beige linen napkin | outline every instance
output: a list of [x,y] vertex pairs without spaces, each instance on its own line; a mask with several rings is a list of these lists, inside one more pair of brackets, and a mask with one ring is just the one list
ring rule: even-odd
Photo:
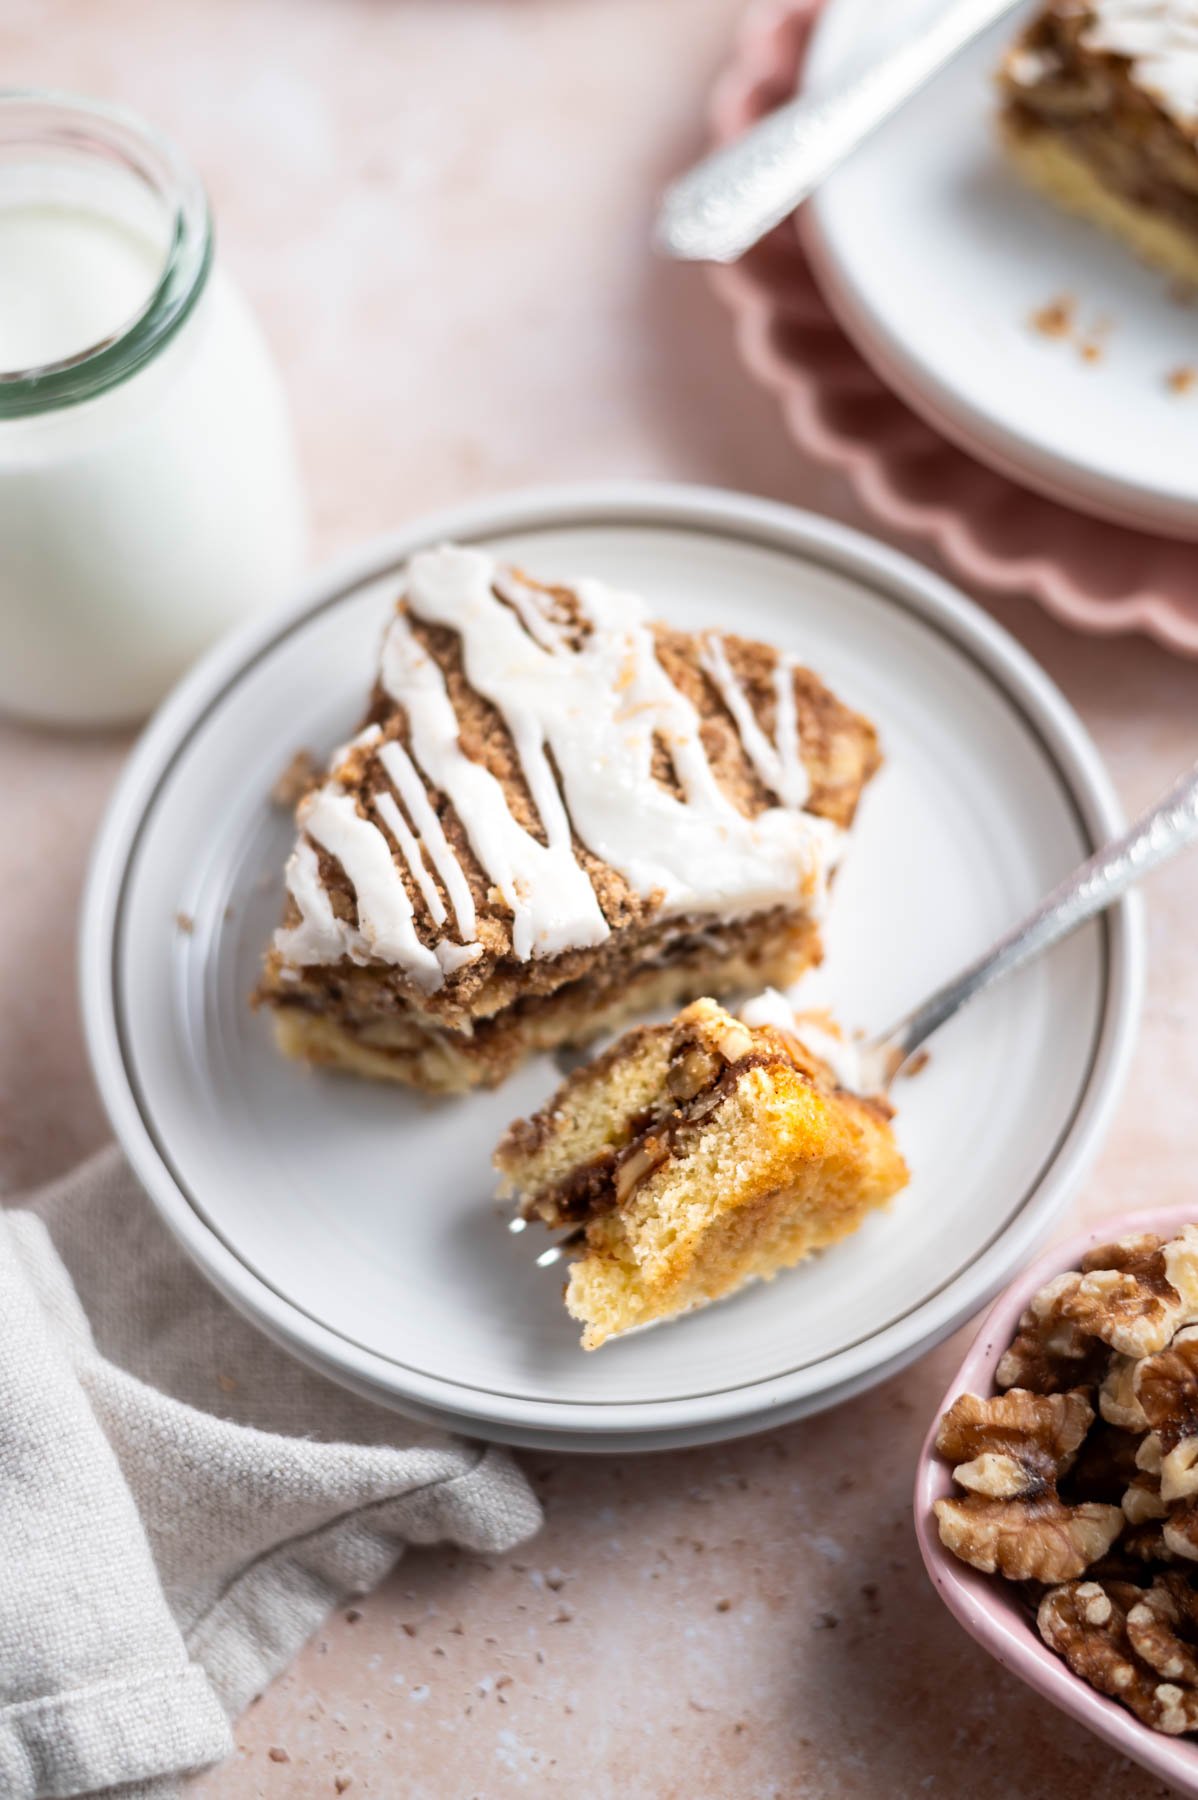
[[107,1150],[62,1181],[0,1213],[0,1794],[7,1800],[38,1800],[103,1792],[106,1800],[168,1800],[181,1777],[231,1750],[229,1722],[280,1669],[338,1601],[376,1585],[408,1545],[450,1540],[478,1550],[503,1551],[537,1530],[541,1514],[525,1480],[505,1453],[412,1424],[340,1389],[276,1349],[210,1290],[166,1233],[118,1152]]

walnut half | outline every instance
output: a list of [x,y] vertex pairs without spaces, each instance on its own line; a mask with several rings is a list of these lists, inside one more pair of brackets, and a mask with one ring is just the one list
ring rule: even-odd
[[1057,1583],[1076,1577],[1107,1553],[1125,1524],[1121,1508],[1092,1501],[1068,1506],[1058,1495],[1057,1482],[1073,1463],[1095,1414],[1083,1393],[1040,1395],[1016,1388],[986,1401],[972,1394],[961,1395],[942,1419],[935,1446],[954,1466],[954,1480],[969,1491],[965,1496],[939,1500],[934,1506],[941,1540],[950,1551],[976,1568],[1012,1579]]
[[1099,1391],[1099,1409],[1104,1420],[1124,1432],[1141,1433],[1148,1429],[1148,1424],[1135,1391],[1135,1378],[1138,1365],[1135,1359],[1115,1352]]
[[1170,1736],[1198,1730],[1198,1665],[1192,1644],[1179,1634],[1193,1626],[1194,1599],[1186,1585],[1166,1573],[1147,1591],[1123,1582],[1082,1581],[1055,1588],[1045,1595],[1038,1610],[1037,1625],[1045,1644],[1062,1656],[1074,1673],[1098,1691],[1119,1700],[1145,1724]]
[[1035,1295],[1020,1320],[1017,1335],[997,1367],[998,1387],[1022,1386],[1047,1394],[1099,1381],[1107,1367],[1108,1349],[1134,1360],[1163,1350],[1179,1328],[1198,1319],[1198,1227],[1189,1226],[1167,1243],[1154,1234],[1138,1234],[1096,1248],[1084,1257],[1081,1268],[1058,1275]]
[[1019,1321],[1016,1336],[1000,1360],[996,1372],[996,1383],[1001,1390],[1018,1387],[1042,1394],[1059,1393],[1099,1381],[1108,1359],[1108,1350],[1065,1314],[1064,1306],[1081,1279],[1079,1271],[1068,1271],[1049,1282],[1035,1294]]
[[1168,1503],[1198,1495],[1198,1330],[1191,1327],[1179,1332],[1169,1347],[1135,1364],[1134,1393],[1145,1420],[1145,1428],[1154,1434],[1159,1444],[1162,1499]]
[[1077,1324],[1123,1354],[1138,1358],[1164,1350],[1178,1329],[1198,1318],[1198,1227],[1190,1225],[1168,1243],[1151,1233],[1128,1237],[1094,1250],[1083,1259],[1080,1285],[1066,1306],[1067,1315]]
[[1158,1576],[1149,1589],[1142,1592],[1127,1614],[1128,1640],[1139,1657],[1161,1677],[1198,1691],[1198,1656],[1194,1641],[1198,1625],[1198,1598],[1185,1576],[1175,1572],[1165,1572]]

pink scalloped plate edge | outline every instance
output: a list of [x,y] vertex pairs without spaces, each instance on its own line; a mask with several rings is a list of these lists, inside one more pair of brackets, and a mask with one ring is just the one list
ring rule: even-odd
[[[1198,591],[1194,545],[1141,533],[1088,517],[1025,489],[949,444],[881,382],[840,328],[816,285],[792,221],[786,222],[736,266],[710,270],[712,286],[733,315],[738,353],[752,376],[779,400],[789,434],[809,457],[844,474],[866,510],[883,525],[937,551],[951,570],[968,585],[997,594],[1030,594],[1061,622],[1083,633],[1111,635],[1141,630],[1172,651],[1198,657]],[[746,16],[733,57],[711,96],[710,124],[716,142],[726,142],[794,92],[820,0],[758,0]]]

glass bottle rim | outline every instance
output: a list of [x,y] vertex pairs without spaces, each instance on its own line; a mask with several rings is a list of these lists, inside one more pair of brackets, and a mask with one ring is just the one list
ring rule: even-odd
[[202,182],[176,144],[124,107],[56,90],[0,88],[0,151],[27,143],[31,153],[48,148],[93,155],[109,163],[117,163],[141,180],[161,203],[168,217],[165,258],[159,278],[141,308],[110,336],[63,359],[28,369],[0,372],[0,420],[31,416],[91,400],[129,378],[159,353],[189,317],[205,287],[212,262],[213,238],[210,208]]

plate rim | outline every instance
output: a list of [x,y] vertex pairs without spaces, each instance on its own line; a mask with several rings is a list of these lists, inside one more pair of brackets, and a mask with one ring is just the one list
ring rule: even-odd
[[1119,830],[1123,815],[1097,749],[1064,696],[1015,639],[946,581],[903,554],[850,527],[779,503],[724,490],[653,481],[594,481],[527,489],[442,510],[370,539],[314,572],[291,601],[247,622],[208,653],[165,701],[130,755],[105,812],[89,862],[80,926],[80,997],[91,1066],[114,1132],[162,1219],[210,1281],[261,1329],[332,1377],[396,1408],[517,1442],[619,1448],[728,1437],[817,1410],[878,1380],[938,1342],[993,1295],[1051,1226],[1089,1167],[1126,1077],[1142,999],[1145,954],[1141,896],[1130,894],[1106,917],[1106,996],[1088,1077],[1070,1123],[1023,1205],[983,1253],[905,1318],[807,1368],[716,1394],[666,1401],[577,1402],[489,1395],[440,1377],[413,1372],[344,1338],[274,1290],[210,1226],[176,1180],[145,1119],[123,1053],[114,957],[124,894],[141,826],[156,788],[217,695],[275,642],[344,588],[362,586],[428,543],[451,537],[498,535],[537,529],[622,525],[709,532],[790,554],[854,578],[940,629],[982,665],[1044,743],[1092,842]]
[[[1068,508],[1135,532],[1186,542],[1198,541],[1198,500],[1168,494],[1150,483],[1116,477],[1078,463],[1074,458],[1044,446],[997,421],[921,360],[885,318],[878,315],[846,271],[829,235],[824,197],[818,194],[794,216],[801,244],[837,322],[877,377],[937,433],[1006,478]],[[833,29],[828,25],[844,0],[826,0],[817,8],[801,74],[800,87],[820,79],[820,55],[826,59]]]

